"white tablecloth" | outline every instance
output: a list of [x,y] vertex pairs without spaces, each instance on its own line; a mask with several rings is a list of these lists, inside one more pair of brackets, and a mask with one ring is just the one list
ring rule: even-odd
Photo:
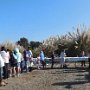
[[84,61],[88,61],[88,57],[65,57],[65,61],[71,62]]

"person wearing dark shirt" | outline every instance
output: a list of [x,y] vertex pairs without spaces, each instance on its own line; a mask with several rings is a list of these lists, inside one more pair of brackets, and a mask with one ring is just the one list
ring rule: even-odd
[[51,68],[53,68],[54,64],[54,52],[52,52],[51,57]]

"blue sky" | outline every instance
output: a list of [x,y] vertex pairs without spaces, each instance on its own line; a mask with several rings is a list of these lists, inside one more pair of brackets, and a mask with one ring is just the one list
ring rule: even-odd
[[90,24],[90,0],[0,0],[0,42],[2,42],[6,40],[11,40],[15,42],[19,40],[21,37],[25,37],[28,38],[29,41],[41,41],[48,38],[49,36],[62,35],[68,33],[69,31],[71,32],[73,31],[72,27],[76,27],[81,24],[81,25],[85,24],[83,25],[89,26]]

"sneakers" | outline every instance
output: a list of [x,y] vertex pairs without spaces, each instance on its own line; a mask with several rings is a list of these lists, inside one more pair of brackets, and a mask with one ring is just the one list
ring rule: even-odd
[[6,86],[6,83],[4,82],[2,82],[1,81],[0,86]]
[[8,82],[6,81],[2,81],[6,84],[8,84]]

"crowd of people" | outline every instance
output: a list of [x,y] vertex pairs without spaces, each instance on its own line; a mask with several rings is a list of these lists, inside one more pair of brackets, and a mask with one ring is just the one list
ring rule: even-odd
[[[4,46],[2,46],[0,52],[0,86],[6,86],[8,83],[8,78],[11,77],[19,77],[22,72],[23,74],[23,71],[27,73],[28,72],[32,71],[32,67],[33,63],[32,58],[33,60],[33,54],[31,50],[30,50],[28,46],[28,49],[23,51],[23,52],[22,54],[19,50],[19,48],[16,48],[12,51],[11,52],[8,48],[7,50]],[[40,69],[40,65],[41,63],[44,69],[45,66],[44,55],[43,51],[41,51],[39,56],[37,57],[38,69]]]
[[[11,52],[8,48],[7,50],[3,45],[0,50],[0,86],[6,86],[8,83],[8,78],[11,77],[19,77],[23,71],[27,73],[27,72],[31,72],[32,71],[33,61],[33,54],[29,47],[23,51],[23,53],[20,52],[19,48],[14,48],[13,52],[12,50]],[[40,53],[37,58],[36,61],[37,59],[37,68],[39,69],[43,68],[44,69],[46,67],[45,56],[43,51],[40,51]],[[65,50],[62,50],[60,54],[60,62],[62,69],[65,65],[65,59],[66,55]],[[55,61],[55,56],[54,52],[52,52],[51,57],[51,68],[53,68]],[[89,65],[89,69],[90,67],[90,50],[87,56],[89,56],[88,57]],[[86,56],[85,52],[83,50],[81,53],[81,57],[82,57]],[[82,61],[81,64],[81,66],[86,66],[85,63],[85,61]],[[42,64],[42,68],[41,66]]]

